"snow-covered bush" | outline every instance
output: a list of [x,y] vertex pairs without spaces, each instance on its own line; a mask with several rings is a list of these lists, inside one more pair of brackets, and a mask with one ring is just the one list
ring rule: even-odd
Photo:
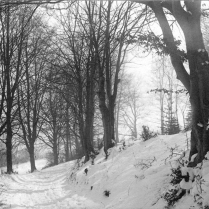
[[122,145],[120,146],[119,147],[119,152],[121,152],[121,151],[126,149],[126,146],[125,141],[122,141]]
[[167,202],[169,207],[173,205],[186,194],[187,191],[188,193],[191,188],[192,190],[192,183],[194,180],[194,173],[193,168],[187,167],[188,163],[189,162],[185,159],[186,157],[184,152],[183,152],[178,160],[177,159],[178,164],[176,168],[172,168],[171,171],[172,172],[171,175],[172,178],[170,182],[172,186],[172,188],[167,191],[163,196],[163,197]]
[[169,208],[169,207],[174,205],[178,200],[182,198],[182,197],[186,192],[187,191],[183,190],[180,192],[178,184],[177,186],[176,184],[173,188],[168,190],[163,196],[163,197],[166,201],[168,205],[166,206],[169,206],[165,208]]
[[181,167],[179,166],[176,168],[172,168],[171,171],[172,172],[171,175],[172,178],[170,182],[173,186],[167,191],[166,192],[163,196],[163,197],[166,201],[168,205],[168,207],[173,206],[178,200],[182,198],[182,197],[186,192],[186,190],[181,190],[179,186],[179,184],[182,180]]
[[163,196],[163,198],[167,201],[168,205],[168,207],[174,205],[176,201],[182,197],[185,193],[189,193],[191,197],[193,197],[194,204],[197,204],[199,209],[200,208],[205,209],[209,209],[209,182],[208,184],[209,176],[209,151],[202,163],[199,163],[195,168],[189,167],[193,161],[196,155],[192,156],[191,161],[187,163],[184,158],[181,158],[181,161],[176,169],[172,169],[172,175],[171,173],[172,178],[171,183],[174,187],[166,192]]
[[172,175],[171,173],[172,178],[170,182],[172,185],[175,185],[180,183],[182,179],[181,171],[181,167],[179,165],[177,168],[173,168],[171,169],[172,173]]
[[157,136],[157,133],[156,133],[152,131],[150,131],[149,127],[144,125],[143,124],[142,129],[141,135],[140,135],[143,140],[144,141],[150,140],[149,139]]
[[108,196],[112,193],[108,190],[105,190],[104,193],[105,196],[110,197]]
[[91,164],[94,165],[94,160],[96,157],[96,153],[98,155],[100,153],[96,152],[95,155],[92,151],[89,156],[90,158]]

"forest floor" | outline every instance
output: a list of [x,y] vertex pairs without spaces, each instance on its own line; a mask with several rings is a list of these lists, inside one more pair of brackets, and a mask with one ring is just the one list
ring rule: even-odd
[[[163,209],[168,203],[162,198],[164,193],[169,189],[171,177],[171,168],[176,167],[176,161],[179,157],[181,153],[187,149],[187,143],[186,132],[169,136],[159,136],[145,142],[141,141],[126,141],[126,146],[119,145],[111,149],[108,159],[106,159],[103,151],[95,158],[93,165],[91,161],[83,165],[82,160],[69,162],[31,173],[14,174],[10,175],[0,175],[0,208],[4,209],[8,208],[33,209],[104,209]],[[173,207],[179,209],[200,208],[193,200],[192,195],[186,195]],[[36,163],[43,165],[43,160]],[[17,171],[21,173],[21,165]]]

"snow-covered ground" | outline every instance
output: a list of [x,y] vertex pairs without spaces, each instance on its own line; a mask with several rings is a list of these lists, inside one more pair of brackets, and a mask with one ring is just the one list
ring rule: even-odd
[[[3,175],[0,176],[0,190],[2,190],[0,197],[0,208],[28,208],[69,209],[140,209],[163,209],[167,205],[166,201],[162,198],[163,193],[170,187],[171,172],[171,168],[177,165],[175,160],[179,158],[181,152],[186,150],[187,144],[185,133],[168,136],[159,136],[145,142],[139,141],[128,142],[124,150],[121,145],[111,149],[108,159],[106,160],[103,151],[98,155],[94,161],[94,165],[90,162],[83,165],[81,162],[73,161],[32,173],[23,174]],[[197,204],[194,203],[192,195],[186,195],[176,204],[175,208],[180,209],[198,208]],[[205,191],[207,191],[209,179],[209,165],[205,164],[205,172],[203,176],[205,181]],[[104,195],[104,191],[109,192],[109,196]]]

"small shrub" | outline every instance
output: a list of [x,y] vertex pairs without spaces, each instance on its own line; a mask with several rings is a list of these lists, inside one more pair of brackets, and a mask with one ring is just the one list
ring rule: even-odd
[[95,152],[95,154],[91,152],[89,156],[91,161],[91,164],[94,165],[94,160],[96,157],[97,152],[96,154]]
[[109,190],[105,190],[104,193],[105,196],[109,197],[110,193],[111,194]]
[[172,168],[171,170],[172,172],[171,177],[172,175],[172,180],[169,182],[173,185],[175,185],[180,183],[182,179],[181,171],[181,167],[179,166],[176,168]]
[[85,168],[84,172],[87,176],[88,171],[88,170],[89,169]]
[[173,206],[178,200],[182,198],[182,196],[187,192],[184,190],[179,190],[179,188],[177,187],[174,188],[169,190],[165,193],[163,197],[166,201],[168,205],[169,206]]
[[123,141],[122,146],[119,147],[119,152],[121,152],[121,151],[126,149],[126,146],[125,141]]
[[182,197],[186,192],[186,190],[184,190],[179,187],[179,183],[181,182],[182,178],[181,172],[181,168],[179,165],[177,168],[173,168],[171,169],[172,173],[171,176],[172,178],[170,182],[170,183],[175,187],[171,189],[166,192],[163,197],[166,201],[168,205],[168,209],[171,205],[172,207],[178,200],[182,198]]
[[157,133],[156,133],[152,131],[150,131],[149,127],[144,125],[142,127],[142,131],[141,135],[140,135],[143,140],[146,141],[149,139],[157,136]]

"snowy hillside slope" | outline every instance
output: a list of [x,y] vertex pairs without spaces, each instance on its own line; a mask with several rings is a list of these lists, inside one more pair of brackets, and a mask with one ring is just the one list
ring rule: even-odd
[[[105,159],[105,154],[101,151],[94,161],[94,165],[90,162],[82,165],[82,161],[73,161],[65,163],[37,172],[31,174],[13,175],[0,175],[0,190],[2,190],[0,197],[0,204],[2,208],[25,208],[72,209],[100,209],[104,208],[109,209],[162,209],[166,207],[167,203],[162,197],[165,191],[169,190],[171,177],[171,167],[176,167],[176,161],[182,152],[186,150],[187,144],[185,133],[181,133],[176,135],[166,136],[159,136],[145,142],[139,141],[128,142],[124,150],[119,146],[112,148],[108,159]],[[173,208],[188,208],[201,208],[193,200],[193,196],[189,194],[180,199]],[[206,205],[207,202],[209,176],[209,162],[204,162],[203,177],[205,181],[203,197]]]
[[[171,153],[169,148],[175,148],[175,152],[180,153],[186,148],[185,134],[181,134],[170,136],[159,136],[144,142],[137,142],[130,146],[120,152],[118,147],[112,149],[110,155],[106,161],[103,152],[98,156],[93,165],[89,163],[77,171],[73,170],[70,170],[68,176],[72,176],[69,178],[70,188],[73,188],[74,193],[86,196],[94,201],[101,204],[100,208],[129,209],[152,209],[150,208],[162,209],[167,203],[160,197],[168,187],[170,180],[170,172],[171,166],[169,162],[170,161],[169,157]],[[110,191],[109,197],[104,196],[104,191],[106,190]],[[89,169],[87,175],[83,174],[85,168]],[[172,160],[177,159],[180,155],[174,155]]]

